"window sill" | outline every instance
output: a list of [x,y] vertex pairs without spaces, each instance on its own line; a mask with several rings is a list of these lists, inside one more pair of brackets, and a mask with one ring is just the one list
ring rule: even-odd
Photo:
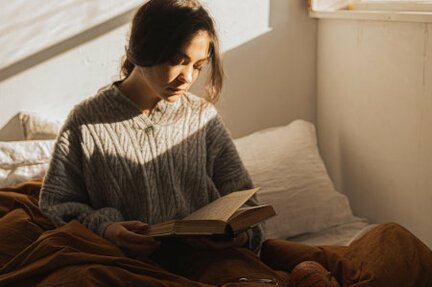
[[320,19],[331,19],[354,20],[386,21],[409,22],[432,23],[432,12],[412,12],[390,11],[366,11],[344,10],[340,10],[336,11],[310,11],[309,14],[310,17]]

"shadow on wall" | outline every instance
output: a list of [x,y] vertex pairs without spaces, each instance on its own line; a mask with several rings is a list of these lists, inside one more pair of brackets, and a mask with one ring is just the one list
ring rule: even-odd
[[124,25],[130,22],[131,18],[137,9],[133,8],[101,23],[77,34],[63,41],[56,43],[37,52],[29,55],[5,67],[1,67],[0,72],[0,82],[1,82],[17,74],[33,67],[57,56],[63,53],[79,46]]

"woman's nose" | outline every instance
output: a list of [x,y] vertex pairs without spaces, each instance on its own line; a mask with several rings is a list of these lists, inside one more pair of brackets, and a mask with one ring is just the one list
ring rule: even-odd
[[194,69],[193,66],[189,65],[186,65],[182,70],[180,76],[181,80],[186,83],[191,83],[193,80],[193,73]]

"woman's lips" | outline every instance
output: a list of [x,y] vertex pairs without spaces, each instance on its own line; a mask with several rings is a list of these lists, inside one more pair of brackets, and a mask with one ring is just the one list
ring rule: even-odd
[[169,91],[175,94],[181,94],[185,92],[187,90],[184,88],[169,88]]

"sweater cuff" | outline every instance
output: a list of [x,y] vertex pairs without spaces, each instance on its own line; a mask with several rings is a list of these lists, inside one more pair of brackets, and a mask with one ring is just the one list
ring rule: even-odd
[[99,236],[104,237],[104,235],[105,231],[108,226],[109,225],[115,222],[113,221],[106,221],[108,222],[101,223],[96,230],[96,232]]
[[92,212],[89,214],[82,214],[80,221],[91,230],[99,235],[103,237],[104,232],[107,226],[112,223],[122,221],[124,220],[122,214],[117,209],[113,208],[103,208]]

